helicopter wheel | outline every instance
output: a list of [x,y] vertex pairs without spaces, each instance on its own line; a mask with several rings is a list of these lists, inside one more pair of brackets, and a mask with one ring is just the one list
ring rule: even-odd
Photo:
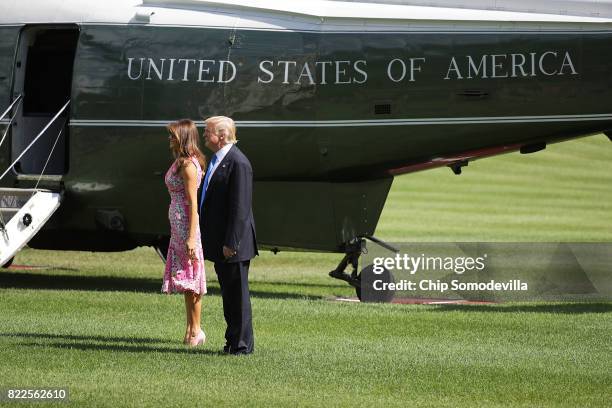
[[[360,301],[364,302],[383,303],[387,303],[391,302],[394,296],[394,290],[373,290],[374,282],[379,280],[383,283],[393,283],[396,281],[390,271],[385,268],[382,273],[376,275],[373,271],[374,265],[368,265],[359,273],[357,277],[359,284],[355,286],[356,294]],[[370,288],[366,291],[362,291],[362,288]]]

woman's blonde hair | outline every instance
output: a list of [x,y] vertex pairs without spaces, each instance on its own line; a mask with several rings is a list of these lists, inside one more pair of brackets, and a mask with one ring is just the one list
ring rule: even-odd
[[215,133],[217,133],[224,136],[226,143],[237,143],[236,134],[236,127],[234,122],[231,118],[224,116],[214,116],[204,120],[206,125],[211,124],[214,129]]
[[170,135],[177,138],[177,143],[172,152],[175,159],[179,160],[179,166],[177,167],[177,171],[186,164],[191,157],[195,157],[203,168],[205,168],[205,158],[199,148],[198,140],[199,138],[199,134],[195,123],[189,119],[181,119],[167,125],[167,129]]

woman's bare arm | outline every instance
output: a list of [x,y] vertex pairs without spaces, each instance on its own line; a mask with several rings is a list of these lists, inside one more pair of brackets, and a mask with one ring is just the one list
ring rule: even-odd
[[184,182],[186,196],[187,200],[189,217],[189,233],[187,243],[187,251],[190,257],[195,258],[196,236],[197,227],[199,222],[197,199],[197,170],[194,164],[190,161],[186,161],[181,167],[180,171]]

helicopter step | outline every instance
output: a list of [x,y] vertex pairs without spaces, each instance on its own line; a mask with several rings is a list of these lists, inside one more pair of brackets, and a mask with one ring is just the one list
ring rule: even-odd
[[61,193],[38,189],[0,188],[0,265],[8,265],[16,253],[26,245],[45,224],[61,204]]

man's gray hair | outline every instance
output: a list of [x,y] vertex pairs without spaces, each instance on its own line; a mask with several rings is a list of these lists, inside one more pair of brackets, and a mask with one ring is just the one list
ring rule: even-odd
[[224,116],[214,116],[205,120],[207,127],[210,123],[215,132],[216,133],[224,136],[226,143],[237,143],[236,134],[236,127],[234,122],[231,118]]

